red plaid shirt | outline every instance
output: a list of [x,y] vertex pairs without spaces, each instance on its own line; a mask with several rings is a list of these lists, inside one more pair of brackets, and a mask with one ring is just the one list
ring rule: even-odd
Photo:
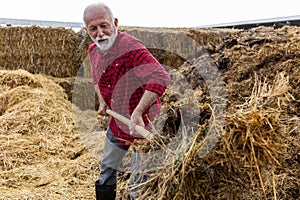
[[[161,65],[146,48],[141,41],[125,33],[118,32],[118,35],[111,49],[107,53],[100,52],[96,45],[92,44],[89,48],[89,54],[92,66],[93,84],[98,84],[101,94],[109,108],[130,119],[130,117],[135,108],[138,104],[145,90],[148,90],[156,93],[160,96],[163,94],[170,81],[169,75]],[[117,120],[111,117],[110,124],[110,128],[114,136],[121,139],[121,145],[129,145],[136,137],[130,136],[128,127]],[[150,129],[148,119],[153,120],[153,118],[159,114],[161,106],[159,98],[143,113],[143,119],[148,130]]]

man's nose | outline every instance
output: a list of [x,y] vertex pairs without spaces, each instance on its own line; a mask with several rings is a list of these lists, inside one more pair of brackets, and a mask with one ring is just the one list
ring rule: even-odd
[[97,27],[97,36],[100,37],[104,36],[104,33],[102,28],[101,27]]

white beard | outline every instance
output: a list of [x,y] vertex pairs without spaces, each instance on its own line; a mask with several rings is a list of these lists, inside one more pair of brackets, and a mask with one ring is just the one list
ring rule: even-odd
[[[116,38],[117,34],[116,28],[115,30],[114,28],[114,33],[110,36],[105,35],[102,37],[101,38],[97,36],[96,38],[92,38],[91,36],[91,38],[93,41],[97,46],[100,50],[101,51],[105,51],[109,50],[112,46]],[[108,41],[104,43],[99,43],[98,41],[103,39],[107,39]]]

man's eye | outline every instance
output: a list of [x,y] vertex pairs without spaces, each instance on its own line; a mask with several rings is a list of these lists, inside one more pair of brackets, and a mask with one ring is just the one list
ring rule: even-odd
[[101,28],[105,29],[109,27],[109,26],[105,24],[106,25],[101,25]]

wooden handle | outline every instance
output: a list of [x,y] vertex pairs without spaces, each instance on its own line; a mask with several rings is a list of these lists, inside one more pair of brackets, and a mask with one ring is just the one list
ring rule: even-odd
[[[120,121],[124,124],[128,126],[129,126],[130,122],[131,121],[127,118],[116,112],[109,109],[108,110],[107,108],[106,113]],[[152,139],[153,135],[153,134],[141,126],[137,125],[135,127],[135,131],[139,133],[142,137],[148,140]]]

